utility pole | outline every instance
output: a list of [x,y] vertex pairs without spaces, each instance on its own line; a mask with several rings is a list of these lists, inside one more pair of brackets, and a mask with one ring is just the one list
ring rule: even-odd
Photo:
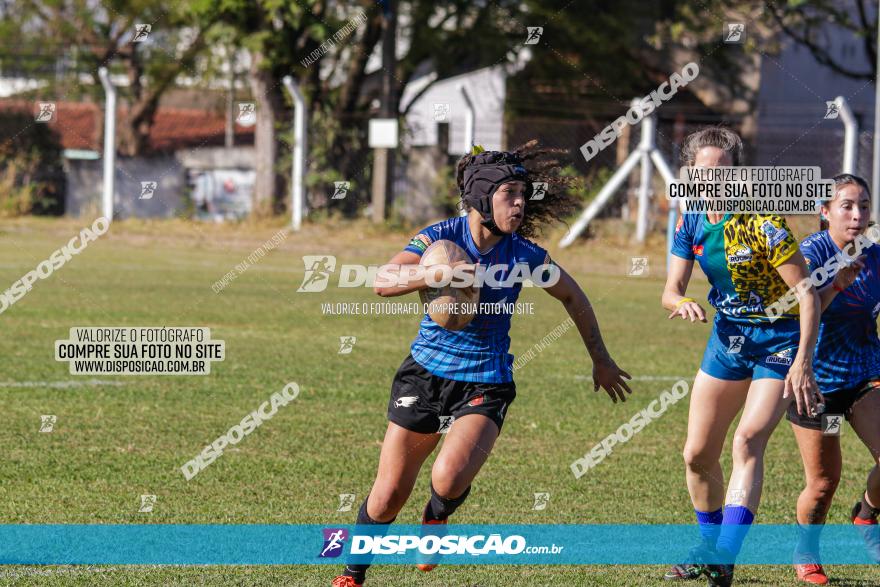
[[235,75],[231,59],[230,64],[229,87],[227,93],[226,113],[225,132],[225,138],[224,144],[227,149],[234,147],[234,123],[235,116],[234,112],[235,90]]
[[[396,42],[397,0],[381,0],[379,4],[382,8],[383,28],[382,51],[382,94],[381,117],[388,119],[397,118],[397,109],[392,99],[394,95],[394,72],[396,64]],[[386,208],[391,201],[393,176],[394,150],[387,148],[375,148],[374,153],[374,160],[372,190],[372,221],[379,224],[386,219]]]
[[880,2],[878,2],[877,19],[877,24],[878,28],[876,41],[875,90],[875,103],[873,137],[872,178],[872,212],[874,222],[880,220],[880,192],[880,158]]

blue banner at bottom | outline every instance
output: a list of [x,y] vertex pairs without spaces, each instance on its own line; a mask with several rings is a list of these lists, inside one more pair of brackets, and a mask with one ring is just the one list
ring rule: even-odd
[[[564,564],[569,565],[602,564],[636,565],[677,563],[684,561],[691,547],[700,542],[700,533],[695,525],[460,525],[438,526],[403,525],[376,526],[264,525],[0,525],[0,564],[43,565],[76,564],[141,565],[264,565],[364,563],[381,564],[409,564],[417,562],[436,562],[444,564]],[[805,527],[789,525],[722,526],[723,532],[737,532],[743,548],[735,560],[739,564],[791,564],[797,543],[805,531],[821,535],[821,561],[826,564],[880,564],[880,526],[833,525]],[[704,562],[732,562],[723,558]]]

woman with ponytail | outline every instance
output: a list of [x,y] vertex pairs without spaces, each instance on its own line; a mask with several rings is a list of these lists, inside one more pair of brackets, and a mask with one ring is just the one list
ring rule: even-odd
[[880,564],[880,531],[877,526],[880,509],[880,383],[880,340],[877,333],[877,320],[880,301],[880,229],[869,225],[871,199],[867,183],[858,176],[843,174],[834,178],[835,185],[832,199],[823,203],[820,213],[820,231],[809,236],[800,245],[809,267],[816,275],[827,274],[826,282],[818,286],[822,312],[813,368],[824,403],[821,415],[800,414],[790,407],[787,415],[797,440],[804,467],[806,484],[797,502],[797,521],[801,535],[794,556],[794,565],[798,578],[803,582],[824,585],[828,580],[819,558],[819,537],[841,475],[842,461],[839,436],[844,420],[848,421],[870,453],[873,466],[867,476],[866,487],[851,510],[850,519],[861,531],[872,560]]

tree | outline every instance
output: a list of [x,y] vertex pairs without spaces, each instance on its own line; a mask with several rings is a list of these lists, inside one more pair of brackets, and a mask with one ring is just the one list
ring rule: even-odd
[[[877,3],[872,0],[853,0],[853,6],[843,7],[841,3],[827,0],[813,0],[809,3],[802,0],[790,0],[779,5],[772,2],[768,4],[769,14],[782,31],[793,41],[809,50],[817,62],[844,76],[858,80],[875,81],[877,74],[876,68],[877,56]],[[838,27],[852,33],[853,37],[860,40],[863,53],[867,65],[862,65],[853,59],[843,59],[840,54],[835,55],[825,36],[829,27]]]
[[284,76],[294,74],[310,99],[310,111],[321,97],[317,67],[310,73],[297,63],[297,56],[304,57],[319,47],[322,37],[329,36],[328,29],[340,26],[339,18],[328,14],[325,1],[294,3],[276,0],[201,0],[191,5],[201,18],[215,19],[220,25],[215,34],[224,37],[248,52],[250,62],[248,78],[257,112],[255,131],[256,173],[254,190],[255,210],[258,215],[266,215],[280,210],[281,181],[276,168],[279,150],[279,123],[288,119],[286,99],[282,81]]
[[[281,81],[286,74],[295,77],[307,98],[314,132],[309,154],[314,164],[318,157],[334,169],[335,177],[355,179],[368,171],[363,163],[370,153],[365,143],[366,121],[375,111],[372,104],[378,95],[378,89],[367,89],[368,77],[367,64],[381,38],[381,4],[367,0],[342,3],[329,0],[313,0],[291,3],[274,0],[203,0],[194,4],[196,12],[215,17],[231,30],[236,42],[248,50],[252,58],[250,78],[258,113],[255,141],[259,165],[255,189],[260,210],[280,209],[277,170],[270,163],[278,160],[280,133],[278,122],[289,118]],[[506,19],[506,11],[517,4],[509,0],[473,3],[462,0],[444,1],[412,0],[400,3],[399,36],[410,40],[395,66],[392,111],[401,112],[400,98],[404,87],[427,62],[442,76],[498,62],[505,58],[507,28],[495,26]],[[347,199],[348,213],[356,212],[357,203]]]
[[[0,6],[3,18],[0,24],[0,66],[17,70],[23,75],[40,80],[46,85],[39,93],[65,98],[88,97],[95,101],[103,100],[103,92],[98,73],[99,66],[106,66],[114,73],[124,73],[129,83],[119,89],[121,102],[127,106],[120,128],[119,151],[132,156],[145,153],[162,94],[173,86],[181,74],[192,74],[198,56],[206,49],[205,34],[214,23],[210,18],[203,18],[194,26],[195,16],[186,3],[172,3],[164,7],[146,0],[91,2],[87,0],[20,0]],[[149,24],[152,29],[144,41],[135,43],[136,25]],[[80,75],[91,76],[91,85],[82,84]]]

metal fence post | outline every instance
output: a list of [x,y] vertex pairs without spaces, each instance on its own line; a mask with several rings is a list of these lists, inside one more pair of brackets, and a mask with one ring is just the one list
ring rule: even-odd
[[102,210],[103,216],[111,222],[113,218],[115,182],[116,135],[115,131],[116,121],[116,100],[117,92],[111,81],[106,67],[100,67],[98,73],[106,94],[103,156],[103,177]]
[[307,122],[305,101],[298,85],[291,76],[284,76],[283,81],[284,85],[293,98],[295,110],[294,117],[294,137],[291,179],[292,195],[292,229],[296,231],[300,230],[305,207],[305,167],[307,147]]

